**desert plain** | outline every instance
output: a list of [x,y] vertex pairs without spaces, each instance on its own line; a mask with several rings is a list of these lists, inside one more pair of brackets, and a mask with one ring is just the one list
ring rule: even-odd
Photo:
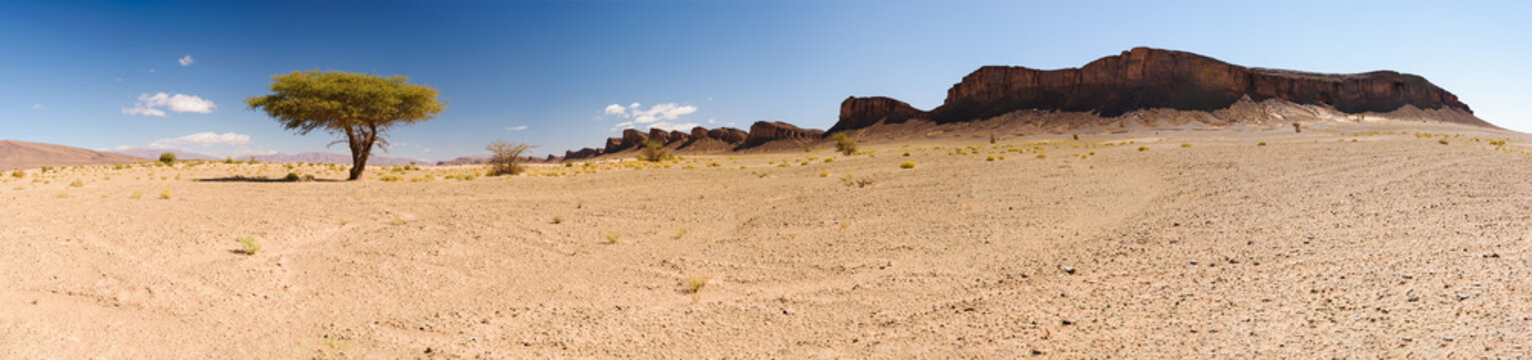
[[[970,132],[862,144],[864,153],[846,156],[825,145],[799,151],[687,156],[659,164],[613,157],[586,162],[535,165],[522,176],[488,177],[473,166],[371,167],[363,181],[344,182],[345,167],[309,164],[190,162],[29,169],[0,181],[0,358],[829,358],[1521,358],[1532,352],[1532,306],[1528,240],[1532,230],[1532,160],[1525,135],[1484,127],[1408,122],[1316,123],[1298,134],[1286,126],[1214,130],[1147,130],[1073,135]],[[236,238],[256,238],[262,249],[247,255]],[[288,173],[316,176],[316,181],[280,181]]]

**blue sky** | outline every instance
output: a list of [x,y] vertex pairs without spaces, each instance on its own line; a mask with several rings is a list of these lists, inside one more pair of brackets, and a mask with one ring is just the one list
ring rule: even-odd
[[540,2],[406,1],[287,2],[0,2],[0,137],[92,148],[171,147],[223,156],[263,152],[346,151],[328,134],[292,135],[262,113],[246,109],[242,99],[264,93],[272,75],[298,70],[321,69],[409,76],[413,82],[438,88],[450,105],[435,121],[392,130],[392,156],[440,160],[482,153],[484,144],[499,138],[541,145],[540,154],[600,145],[623,126],[746,126],[757,120],[785,121],[807,127],[828,128],[837,119],[839,103],[848,96],[891,95],[925,110],[940,104],[950,86],[981,65],[1018,65],[1047,69],[1072,67],[1140,45],[1192,51],[1240,65],[1342,73],[1388,69],[1421,75],[1456,94],[1486,120],[1517,131],[1532,131],[1532,120],[1519,105],[1532,96],[1532,27],[1525,19],[1532,11],[1526,2],[1335,1],[1254,3],[1227,1],[1188,2],[1096,1],[1044,2],[700,1]]

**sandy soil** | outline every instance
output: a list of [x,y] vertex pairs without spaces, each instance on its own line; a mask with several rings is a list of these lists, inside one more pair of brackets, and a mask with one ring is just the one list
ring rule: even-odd
[[[405,171],[400,182],[379,182],[385,168],[356,183],[244,181],[231,176],[279,178],[290,171],[336,180],[344,173],[324,166],[236,165],[89,167],[3,180],[0,192],[0,358],[207,358],[414,357],[473,358],[618,357],[742,358],[1299,357],[1475,358],[1524,356],[1531,351],[1532,165],[1525,137],[1462,127],[1387,123],[1315,125],[1306,130],[1139,131],[1126,134],[1011,138],[990,145],[986,135],[954,136],[866,146],[872,155],[840,156],[829,151],[690,158],[663,168],[635,169],[634,161],[538,168],[533,173],[580,173],[576,175],[443,180],[476,169],[455,167]],[[239,254],[238,236],[254,236],[264,247],[253,255]],[[686,284],[693,277],[710,279],[693,295]],[[1487,140],[1510,138],[1499,151]],[[1417,130],[1452,136],[1424,138]]]

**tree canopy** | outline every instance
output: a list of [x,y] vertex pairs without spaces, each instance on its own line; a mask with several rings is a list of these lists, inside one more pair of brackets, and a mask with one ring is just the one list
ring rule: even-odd
[[270,94],[252,97],[245,100],[251,109],[261,109],[288,129],[303,135],[318,129],[343,136],[352,151],[353,163],[349,180],[356,180],[363,172],[371,150],[376,146],[386,151],[388,143],[382,136],[391,126],[413,124],[431,120],[444,109],[447,104],[437,99],[439,91],[423,85],[409,84],[406,77],[396,75],[385,77],[351,72],[310,70],[274,76]]

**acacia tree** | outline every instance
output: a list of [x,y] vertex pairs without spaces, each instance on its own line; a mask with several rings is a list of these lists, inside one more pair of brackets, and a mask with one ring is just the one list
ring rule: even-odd
[[288,129],[303,135],[317,129],[345,137],[330,144],[345,142],[349,145],[353,161],[348,180],[357,180],[363,172],[371,151],[375,147],[387,151],[388,142],[383,136],[389,128],[398,125],[409,125],[430,120],[445,108],[446,103],[437,99],[438,91],[428,86],[409,84],[404,76],[380,76],[340,71],[310,70],[274,76],[270,94],[248,98],[246,102],[251,109],[261,109]]

